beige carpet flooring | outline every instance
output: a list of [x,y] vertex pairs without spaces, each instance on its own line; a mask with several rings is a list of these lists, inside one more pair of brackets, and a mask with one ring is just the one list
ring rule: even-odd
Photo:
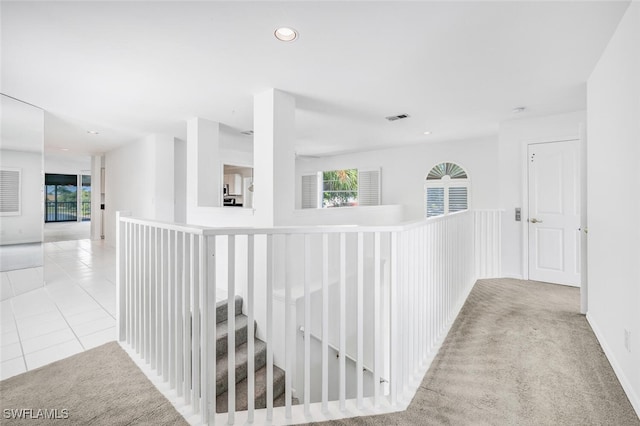
[[477,282],[407,411],[394,414],[350,419],[325,423],[335,425],[602,425],[631,426],[640,425],[640,421],[634,411],[584,316],[579,314],[579,289],[569,287],[529,281],[498,279]]
[[[407,411],[395,414],[349,419],[326,423],[339,425],[640,425],[639,420],[624,393],[585,318],[578,313],[579,291],[574,288],[534,282],[501,279],[478,281]],[[25,420],[18,422],[0,418],[0,424],[121,425],[179,425],[185,422],[171,405],[153,386],[116,343],[111,343],[0,382],[0,415],[8,408],[68,409],[69,420],[47,421]]]
[[[5,380],[0,383],[0,425],[6,425],[187,425],[185,421],[166,398],[151,383],[115,341],[68,358]],[[49,420],[39,419],[5,419],[5,409],[31,409],[35,410],[28,416],[37,416],[37,410],[57,410],[58,417],[64,417],[63,410],[67,410],[68,419]]]

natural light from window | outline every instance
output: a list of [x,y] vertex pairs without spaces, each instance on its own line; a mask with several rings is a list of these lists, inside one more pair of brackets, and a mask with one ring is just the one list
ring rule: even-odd
[[440,163],[431,169],[426,179],[425,186],[425,214],[427,218],[443,215],[468,209],[469,185],[469,179],[465,169],[454,163]]

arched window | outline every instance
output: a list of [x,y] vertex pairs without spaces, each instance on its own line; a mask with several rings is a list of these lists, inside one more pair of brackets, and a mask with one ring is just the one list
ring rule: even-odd
[[438,164],[432,168],[427,176],[424,187],[425,191],[425,209],[426,217],[432,217],[451,213],[468,209],[469,192],[470,184],[468,175],[464,169],[455,163],[446,162]]

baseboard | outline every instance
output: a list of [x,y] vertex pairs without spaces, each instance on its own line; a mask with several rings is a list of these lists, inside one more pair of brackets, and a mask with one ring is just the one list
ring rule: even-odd
[[613,352],[605,339],[592,315],[587,311],[586,317],[587,321],[595,335],[603,351],[614,371],[628,398],[638,417],[640,418],[640,399],[627,378],[627,377],[614,356]]
[[525,280],[524,276],[522,275],[509,274],[505,274],[500,278],[507,278],[521,280]]

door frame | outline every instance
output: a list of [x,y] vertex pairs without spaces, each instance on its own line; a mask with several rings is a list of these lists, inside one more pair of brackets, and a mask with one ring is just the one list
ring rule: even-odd
[[[529,215],[529,176],[528,151],[529,145],[556,143],[574,141],[578,141],[577,156],[578,154],[578,170],[579,190],[581,198],[579,203],[581,228],[584,228],[585,206],[585,200],[581,196],[587,192],[583,190],[587,187],[586,186],[583,156],[585,141],[581,130],[578,135],[552,138],[543,138],[527,140],[523,140],[521,146],[522,170],[522,204],[521,227],[522,253],[521,264],[523,279],[529,280],[529,231],[528,221]],[[586,262],[586,250],[583,249],[584,244],[581,244],[580,257],[581,272],[580,276],[581,284],[581,301],[582,299],[583,287],[586,296],[586,280],[584,274]],[[581,304],[581,311],[586,311],[586,304]]]

